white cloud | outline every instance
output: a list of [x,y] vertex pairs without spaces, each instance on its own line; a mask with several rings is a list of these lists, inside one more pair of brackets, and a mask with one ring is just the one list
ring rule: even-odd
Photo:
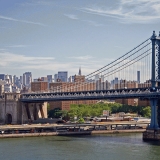
[[87,56],[82,56],[72,57],[68,57],[70,58],[80,60],[88,60],[93,58],[95,58],[89,55],[85,55]]
[[0,19],[2,19],[16,22],[26,23],[31,24],[43,26],[48,26],[46,25],[41,23],[28,21],[24,20],[20,20],[9,17],[1,16],[0,14]]
[[28,2],[19,3],[20,7],[21,6],[27,7],[25,6],[29,7],[28,6],[30,7],[31,6],[43,5],[44,6],[51,6],[53,3],[53,1],[49,1],[39,0],[34,1],[36,0],[30,0],[32,1]]
[[29,46],[27,45],[11,45],[13,46],[8,46],[6,47],[10,47],[13,48],[11,47],[16,48],[21,48]]
[[160,1],[158,0],[151,0],[153,1],[147,0],[120,0],[120,2],[117,8],[106,8],[98,6],[94,6],[83,8],[82,7],[81,11],[91,14],[110,17],[118,19],[120,22],[125,23],[149,23],[158,21],[160,18]]
[[105,26],[102,24],[98,23],[94,21],[86,20],[81,20],[88,23],[89,23],[89,24],[94,26],[96,27]]
[[26,65],[33,64],[37,65],[37,63],[40,64],[44,64],[50,61],[52,61],[55,59],[52,57],[28,57],[24,55],[13,54],[8,52],[2,52],[1,51],[0,56],[3,60],[0,64],[0,66],[8,67],[8,66],[19,63],[19,65],[25,66]]
[[78,19],[76,15],[70,14],[65,14],[63,15],[71,19],[76,20]]
[[[28,70],[37,74],[36,71],[39,72],[41,71],[41,74],[46,74],[46,72],[51,73],[56,73],[59,71],[63,71],[65,70],[69,72],[69,76],[70,75],[78,74],[79,67],[80,65],[82,69],[82,73],[85,75],[92,72],[98,68],[102,67],[103,64],[102,63],[103,60],[95,60],[91,58],[94,58],[90,56],[72,57],[75,60],[71,61],[67,61],[61,62],[54,59],[56,58],[52,57],[42,57],[28,56],[17,54],[15,54],[1,50],[0,51],[0,55],[1,59],[3,59],[0,64],[0,68],[5,72],[5,70],[9,70],[13,72],[15,71],[14,75],[17,71],[17,70],[21,70],[23,72],[28,71]],[[38,76],[42,76],[40,75],[36,75],[36,77]],[[105,60],[104,63],[106,62]]]

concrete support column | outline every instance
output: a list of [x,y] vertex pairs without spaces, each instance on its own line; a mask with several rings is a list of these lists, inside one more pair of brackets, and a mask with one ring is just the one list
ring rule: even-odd
[[24,107],[25,107],[24,103],[21,103],[21,124],[25,123],[24,122]]
[[44,118],[43,107],[43,103],[39,104],[40,114],[41,112],[41,117]]
[[34,114],[33,116],[34,112],[34,108],[33,104],[29,104],[30,119],[33,120],[34,120]]
[[28,124],[28,117],[26,109],[27,105],[26,103],[22,103],[21,105],[22,109],[22,115],[21,119],[22,117],[21,121],[23,121],[21,123],[23,124],[27,122]]
[[38,115],[36,105],[36,104],[35,102],[33,106],[34,106],[33,112],[34,120],[37,120]]
[[40,105],[38,104],[36,104],[36,108],[38,113],[36,114],[38,114],[38,118],[42,118],[40,110]]
[[27,102],[25,105],[25,108],[28,120],[31,120],[31,117],[29,108],[29,104]]
[[47,109],[47,104],[49,103],[45,102],[42,104],[42,106],[43,114],[44,118],[48,118]]
[[157,115],[157,99],[152,99],[150,100],[151,110],[151,122],[149,128],[152,129],[158,129]]

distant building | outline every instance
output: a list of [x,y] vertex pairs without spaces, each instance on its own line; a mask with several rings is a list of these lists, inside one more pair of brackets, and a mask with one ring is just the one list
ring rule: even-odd
[[79,68],[79,73],[77,74],[81,76],[82,75],[81,70],[81,68]]
[[40,81],[36,81],[38,82],[31,82],[31,91],[35,92],[42,91],[48,91],[48,82]]
[[6,75],[5,78],[6,83],[10,84],[11,82],[9,75]]
[[0,94],[1,96],[4,91],[4,85],[2,84],[0,84]]
[[84,83],[85,81],[85,76],[81,75],[75,75],[74,78],[74,82]]
[[[72,77],[74,77],[74,80],[71,82],[64,82],[60,81],[54,82],[49,84],[49,89],[53,91],[58,91],[56,92],[60,91],[65,92],[84,91],[95,90],[96,88],[96,86],[94,82],[90,83],[87,83],[85,80],[85,76],[84,76],[80,74],[81,71],[79,71],[79,73],[80,75],[76,75]],[[59,108],[63,110],[68,110],[70,109],[70,105],[73,104],[94,104],[98,101],[96,100],[81,100],[77,101],[57,101],[49,102],[50,105],[50,109]]]
[[[91,90],[95,90],[95,83],[91,83],[81,82],[79,80],[79,83],[77,78],[77,82],[54,82],[49,84],[49,89],[53,91],[53,90],[59,92],[57,91],[67,92],[82,91]],[[57,101],[49,102],[50,106],[50,109],[59,108],[63,110],[69,110],[70,108],[70,104],[94,104],[98,101],[96,100],[82,100],[80,101]],[[80,77],[82,76],[79,76],[76,78]]]
[[13,76],[11,75],[9,75],[10,83],[14,84],[13,83]]
[[20,76],[20,83],[23,84],[23,76]]
[[140,71],[137,71],[137,83],[140,83]]
[[59,71],[58,74],[58,79],[59,79],[63,82],[67,82],[68,78],[68,72],[66,71]]
[[30,85],[32,81],[32,73],[30,72],[25,72],[23,75],[23,85],[26,86],[30,86]]
[[[16,78],[17,78],[15,74],[13,77],[13,85],[16,85]],[[22,82],[23,84],[23,80],[22,78]]]
[[10,92],[11,94],[12,90],[12,85],[7,83],[4,85],[4,91],[6,92]]
[[54,82],[57,82],[58,76],[58,74],[55,74],[54,77]]
[[95,76],[95,83],[98,79],[99,81],[99,77],[100,78],[98,74],[96,75]]
[[1,80],[5,80],[5,74],[0,74],[0,78]]
[[52,75],[47,75],[48,84],[49,83],[53,82],[52,81]]
[[115,77],[114,84],[118,84],[118,77]]
[[101,82],[104,82],[104,75],[101,75]]
[[46,82],[48,82],[48,78],[46,77],[41,77],[41,81]]
[[102,81],[100,77],[99,80],[96,81],[96,90],[106,90],[110,89],[111,85],[106,79],[106,81]]
[[68,82],[74,82],[74,76],[70,76],[68,79]]

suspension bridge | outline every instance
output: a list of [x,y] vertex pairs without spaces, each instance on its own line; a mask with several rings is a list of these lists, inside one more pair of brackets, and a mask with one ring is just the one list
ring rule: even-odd
[[[154,30],[152,36],[134,48],[117,59],[113,61],[99,69],[85,76],[85,82],[82,83],[81,81],[73,84],[68,84],[64,86],[57,86],[53,88],[49,92],[31,93],[26,93],[22,94],[21,98],[21,102],[27,103],[31,103],[51,101],[90,100],[115,99],[122,99],[133,98],[146,99],[150,100],[151,112],[151,120],[150,129],[158,129],[160,125],[160,64],[160,32],[158,36],[157,36]],[[135,79],[138,71],[141,73],[141,79]],[[99,81],[95,81],[97,76],[100,77],[101,85],[98,85]],[[115,77],[118,77],[116,81]],[[87,87],[91,85],[93,87]]]

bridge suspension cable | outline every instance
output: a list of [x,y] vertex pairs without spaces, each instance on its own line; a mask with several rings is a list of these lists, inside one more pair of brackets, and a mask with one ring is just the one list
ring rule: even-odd
[[[151,49],[150,45],[151,43],[149,38],[142,43],[133,49],[117,59],[101,68],[85,76],[86,80],[88,80],[93,77],[97,75],[101,74],[101,77],[106,78],[107,78],[108,81],[112,81],[115,77],[118,77],[122,79],[129,79],[133,80],[133,77],[135,77],[135,74],[132,74],[136,71],[141,70],[145,75],[145,77],[149,78],[150,73],[149,75],[148,71],[150,71],[150,54]],[[57,92],[58,91],[60,92],[65,91],[69,91],[67,92],[79,90],[81,88],[82,90],[86,88],[89,84],[91,85],[96,83],[96,87],[97,85],[97,81],[92,79],[91,82],[85,82],[80,81],[74,85],[70,84],[70,85],[63,86],[59,86],[52,88],[52,90]],[[146,68],[145,70],[144,72],[144,68]],[[147,56],[148,58],[148,59],[146,58]]]
[[[101,71],[103,69],[113,64],[114,65],[115,62],[119,61],[121,59],[127,55],[131,53],[135,50],[147,42],[148,42],[147,45],[145,45],[145,48],[146,46],[151,44],[151,42],[148,42],[150,40],[150,38],[147,39],[148,39],[143,42],[139,45],[128,52],[112,62],[106,65],[105,66],[85,76],[87,78],[87,77],[93,77],[94,75],[98,74],[100,70]],[[93,74],[95,74],[93,75]],[[143,47],[142,47],[143,48]],[[98,72],[98,73],[97,73]]]

